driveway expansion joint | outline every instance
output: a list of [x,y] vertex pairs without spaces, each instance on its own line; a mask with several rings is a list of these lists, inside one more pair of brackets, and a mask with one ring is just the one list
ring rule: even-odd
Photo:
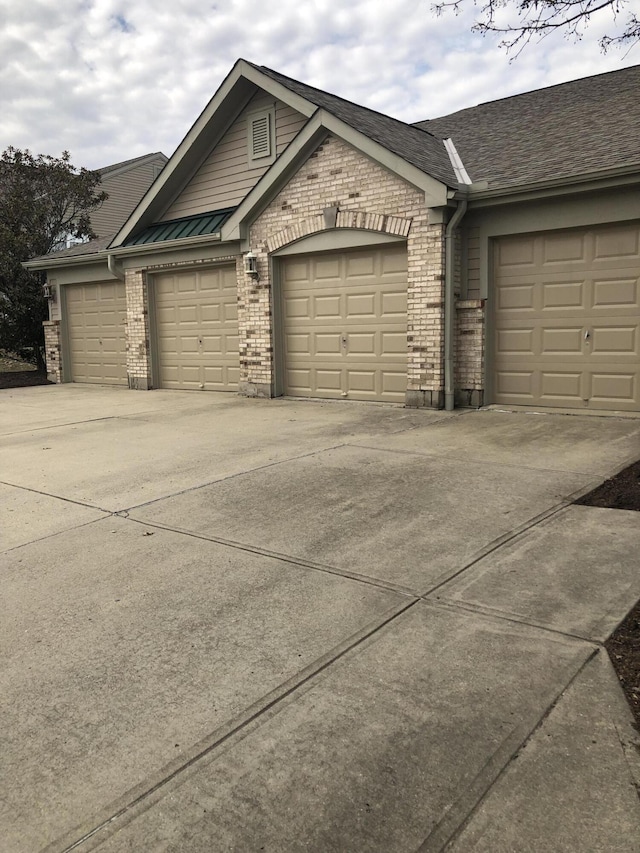
[[429,834],[417,849],[415,853],[441,853],[461,832],[476,812],[483,801],[509,767],[513,759],[525,748],[556,706],[562,697],[601,649],[595,647],[560,690],[548,691],[542,706],[544,710],[541,714],[533,715],[521,726],[513,730],[487,760],[484,766]]
[[[95,849],[94,842],[99,846],[105,840],[105,836],[95,837],[110,829],[117,831],[151,806],[165,794],[165,789],[174,782],[179,784],[186,779],[186,775],[200,763],[210,757],[222,746],[237,743],[253,730],[251,724],[257,724],[268,712],[277,713],[279,708],[286,700],[306,687],[312,680],[418,604],[418,599],[392,606],[380,617],[369,623],[247,708],[245,712],[238,715],[193,746],[189,758],[183,756],[157,772],[155,781],[151,784],[143,782],[117,800],[92,827],[80,827],[48,845],[41,853],[69,853],[88,843],[83,849]],[[82,835],[71,840],[80,831]]]

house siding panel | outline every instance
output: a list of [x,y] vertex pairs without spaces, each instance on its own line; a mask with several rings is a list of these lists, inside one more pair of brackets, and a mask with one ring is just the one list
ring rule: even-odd
[[275,106],[276,154],[280,154],[291,141],[306,122],[305,117],[282,102],[276,101],[266,93],[260,93],[252,99],[179,196],[167,210],[162,221],[233,206],[239,204],[267,170],[268,166],[250,167],[248,158],[247,113]]
[[105,237],[115,233],[124,223],[154,180],[157,173],[157,166],[162,167],[165,161],[160,160],[144,163],[112,176],[104,176],[102,180],[102,189],[109,193],[109,198],[91,216],[92,226],[98,237]]

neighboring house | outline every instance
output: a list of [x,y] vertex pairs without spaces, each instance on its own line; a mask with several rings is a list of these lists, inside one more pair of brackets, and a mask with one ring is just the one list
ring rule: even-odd
[[100,207],[91,214],[91,224],[98,238],[114,235],[130,215],[144,194],[162,170],[168,159],[162,152],[155,152],[98,169],[101,179],[101,189],[108,193],[108,198]]
[[[98,169],[101,179],[100,189],[108,192],[108,198],[91,215],[91,225],[98,238],[114,235],[126,220],[151,184],[160,173],[168,158],[159,151]],[[88,242],[68,234],[62,236],[58,245],[54,248],[53,253]]]
[[640,65],[479,106],[410,126],[240,59],[117,236],[28,262],[30,267],[47,270],[48,281],[59,294],[58,312],[46,326],[48,370],[56,381],[121,383],[133,388],[238,390],[247,396],[292,396],[384,401],[434,407],[487,404],[640,411]]

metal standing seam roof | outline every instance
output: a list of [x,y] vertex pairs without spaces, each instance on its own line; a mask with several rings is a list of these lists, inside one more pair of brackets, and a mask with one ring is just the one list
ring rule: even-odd
[[236,207],[232,207],[196,215],[153,224],[125,240],[123,246],[143,245],[193,237],[209,235],[216,233],[235,211]]

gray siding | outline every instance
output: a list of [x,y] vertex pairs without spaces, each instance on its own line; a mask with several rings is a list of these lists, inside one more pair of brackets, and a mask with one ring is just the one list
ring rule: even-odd
[[163,167],[165,160],[153,161],[134,166],[113,176],[105,175],[102,180],[102,187],[110,196],[97,211],[93,213],[91,217],[92,226],[98,237],[105,237],[117,232],[126,220],[156,177],[157,171],[154,166]]
[[268,166],[251,167],[248,159],[247,112],[275,106],[276,154],[280,154],[292,140],[307,120],[304,116],[266,93],[262,92],[255,95],[179,196],[166,211],[161,221],[182,217],[238,205],[267,170]]

